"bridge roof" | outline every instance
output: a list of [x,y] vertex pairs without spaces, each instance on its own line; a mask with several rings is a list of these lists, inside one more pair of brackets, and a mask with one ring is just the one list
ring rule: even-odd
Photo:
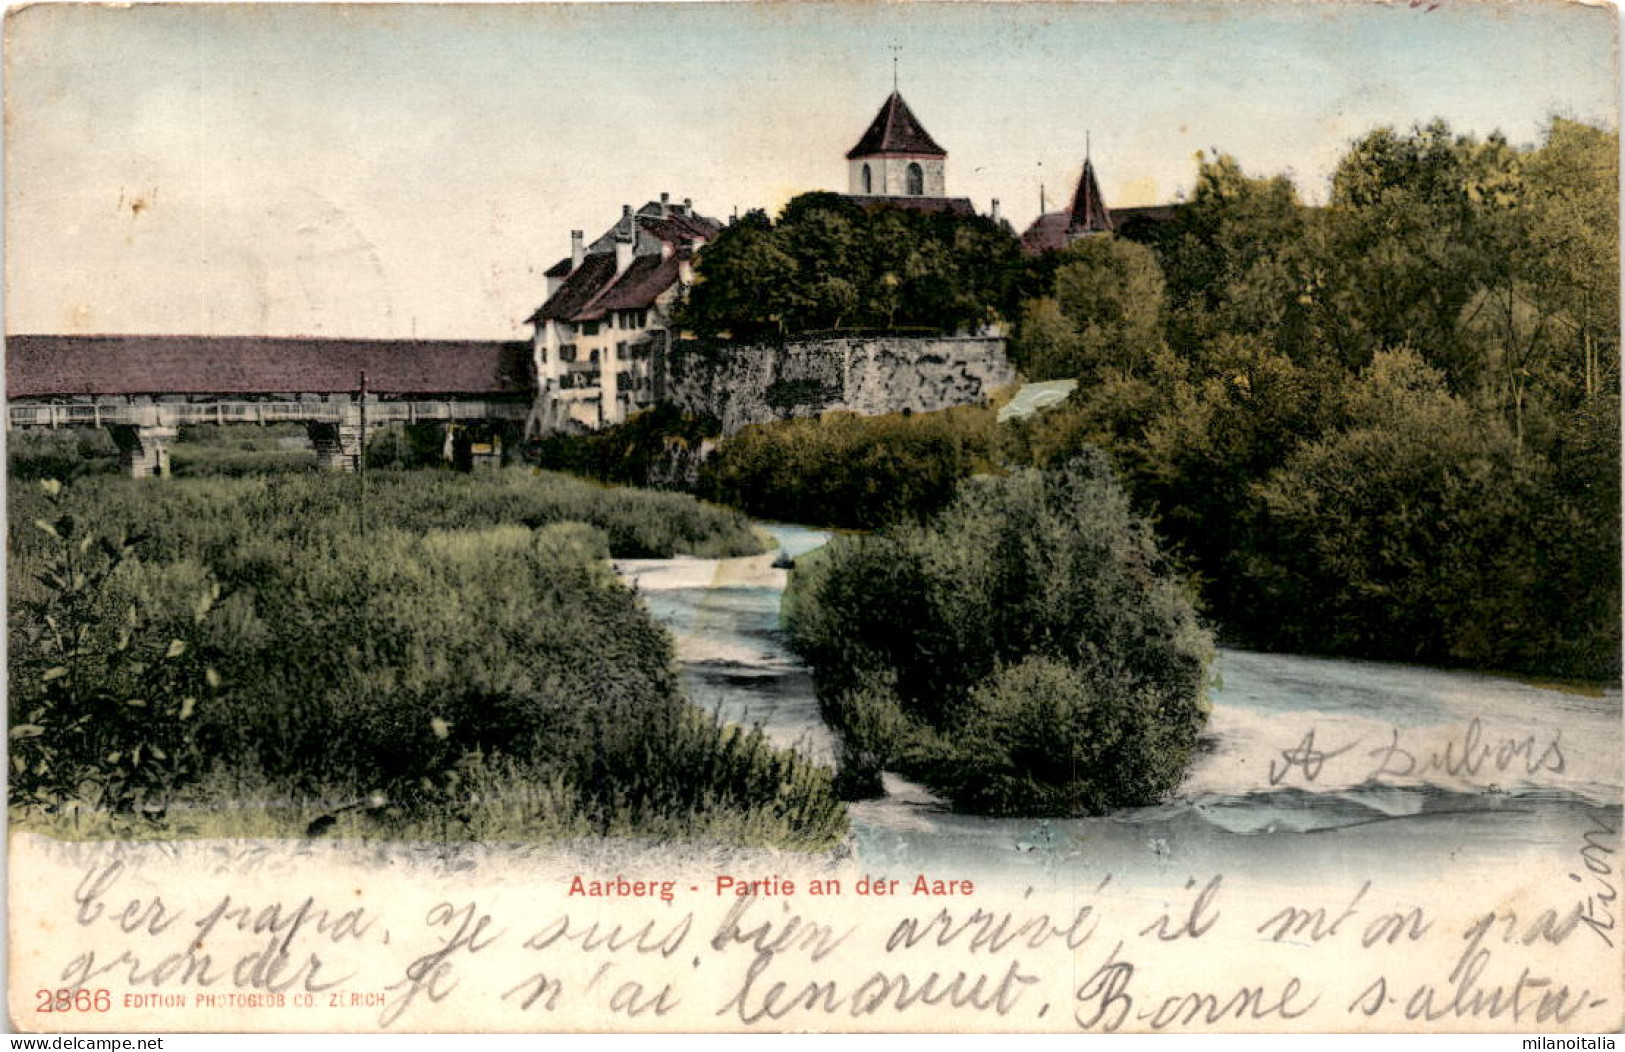
[[445,395],[524,395],[533,389],[530,345],[524,342],[135,335],[74,336],[54,335],[15,335],[5,338],[7,398],[83,395],[236,395],[294,393],[333,394],[355,392],[361,371],[366,371],[368,390],[384,396]]

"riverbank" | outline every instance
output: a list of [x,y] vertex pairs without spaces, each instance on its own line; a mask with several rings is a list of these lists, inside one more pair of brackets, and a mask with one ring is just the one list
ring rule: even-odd
[[[1220,649],[1214,666],[1213,715],[1188,775],[1167,803],[1093,818],[1047,820],[959,816],[903,780],[889,776],[887,798],[850,805],[855,849],[861,864],[887,871],[929,863],[1005,875],[1054,869],[1143,873],[1217,864],[1245,873],[1273,867],[1334,871],[1354,860],[1381,859],[1385,870],[1420,873],[1473,855],[1488,865],[1580,840],[1595,818],[1617,828],[1621,797],[1621,693],[1616,686],[1591,695],[1548,689],[1496,676],[1384,663]],[[671,631],[688,695],[727,720],[760,725],[770,741],[828,764],[835,752],[807,674],[789,651],[779,626],[778,605],[789,574],[766,555],[737,559],[616,560],[617,569],[642,595],[652,615]],[[761,523],[793,558],[816,548],[828,534],[800,527]]]

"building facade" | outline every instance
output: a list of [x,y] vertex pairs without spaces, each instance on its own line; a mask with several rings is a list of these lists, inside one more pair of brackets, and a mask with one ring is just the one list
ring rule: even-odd
[[[695,257],[723,231],[721,223],[696,213],[689,199],[677,204],[666,194],[636,210],[626,204],[618,221],[596,240],[588,243],[580,230],[571,232],[571,253],[546,271],[547,299],[528,321],[534,325],[533,354],[537,393],[528,431],[538,433],[571,428],[597,429],[618,423],[656,400],[656,380],[673,351],[672,312],[694,280]],[[946,152],[925,129],[896,90],[887,99],[848,156],[849,198],[862,207],[976,215],[970,199],[946,197]],[[1002,343],[990,369],[1004,368]]]
[[529,429],[544,431],[574,426],[596,428],[614,424],[653,402],[654,355],[663,352],[670,341],[671,311],[682,294],[693,282],[694,256],[721,232],[721,224],[694,211],[691,199],[677,204],[664,194],[636,210],[626,204],[620,218],[599,239],[587,244],[580,230],[571,232],[571,253],[546,271],[548,298],[529,320],[534,326],[533,355],[537,389],[536,410]]

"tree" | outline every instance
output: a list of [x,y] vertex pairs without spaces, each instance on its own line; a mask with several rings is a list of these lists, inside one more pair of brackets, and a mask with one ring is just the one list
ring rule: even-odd
[[1379,127],[1353,144],[1334,171],[1331,200],[1311,229],[1316,271],[1313,305],[1317,334],[1336,347],[1345,366],[1359,370],[1377,351],[1412,347],[1443,372],[1455,391],[1468,391],[1482,380],[1485,362],[1462,333],[1459,322],[1482,288],[1500,282],[1508,272],[1507,249],[1519,236],[1515,225],[1507,221],[1519,196],[1516,152],[1497,134],[1483,141],[1453,134],[1445,121],[1437,120],[1402,133]]
[[1107,234],[1079,239],[1061,253],[1052,296],[1027,303],[1017,349],[1018,363],[1035,379],[1084,378],[1091,383],[1109,373],[1132,374],[1144,372],[1162,344],[1165,281],[1152,249]]
[[1526,228],[1530,244],[1530,279],[1539,300],[1557,313],[1559,326],[1586,395],[1593,396],[1604,388],[1610,360],[1618,358],[1619,274],[1618,134],[1556,117],[1548,129],[1544,145],[1525,158],[1522,167],[1527,186],[1526,205],[1532,217]]
[[1349,426],[1299,447],[1255,489],[1259,503],[1250,525],[1260,539],[1246,569],[1256,614],[1245,626],[1251,638],[1273,646],[1409,660],[1506,666],[1533,665],[1570,617],[1546,607],[1541,578],[1550,571],[1551,538],[1546,534],[1550,465],[1520,448],[1506,422],[1449,391],[1444,375],[1410,352],[1381,352],[1348,395]]
[[1304,250],[1305,213],[1290,179],[1283,175],[1264,178],[1248,177],[1234,157],[1220,153],[1211,159],[1199,154],[1195,193],[1160,240],[1160,255],[1167,275],[1172,316],[1170,339],[1183,353],[1191,353],[1218,334],[1228,332],[1260,336],[1295,356],[1304,352],[1309,265]]
[[790,295],[797,278],[797,260],[783,249],[766,213],[755,209],[729,225],[701,254],[702,263],[696,267],[696,283],[677,313],[676,325],[708,338],[728,334],[743,340],[784,331],[792,306]]
[[1018,242],[1007,226],[984,217],[924,214],[893,208],[864,209],[836,193],[811,193],[791,200],[775,223],[756,211],[728,227],[698,258],[698,281],[679,317],[679,325],[705,336],[729,335],[742,339],[846,327],[923,328],[949,332],[979,327],[1015,313],[1014,297],[1023,268]]

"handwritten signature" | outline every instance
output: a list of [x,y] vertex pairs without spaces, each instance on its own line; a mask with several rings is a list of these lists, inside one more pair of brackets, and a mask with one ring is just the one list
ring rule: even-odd
[[[1454,778],[1474,779],[1487,774],[1504,774],[1518,767],[1529,776],[1543,771],[1561,775],[1566,770],[1567,760],[1563,751],[1561,729],[1544,738],[1533,734],[1494,737],[1486,733],[1481,720],[1475,717],[1459,735],[1452,734],[1442,747],[1424,749],[1405,739],[1399,728],[1391,728],[1389,741],[1362,754],[1368,760],[1364,781],[1376,781],[1385,776],[1408,777],[1437,773]],[[1306,784],[1315,782],[1331,762],[1355,750],[1361,739],[1335,745],[1325,745],[1318,728],[1310,728],[1296,745],[1279,751],[1279,759],[1271,759],[1268,768],[1269,784],[1275,787],[1296,773]]]

